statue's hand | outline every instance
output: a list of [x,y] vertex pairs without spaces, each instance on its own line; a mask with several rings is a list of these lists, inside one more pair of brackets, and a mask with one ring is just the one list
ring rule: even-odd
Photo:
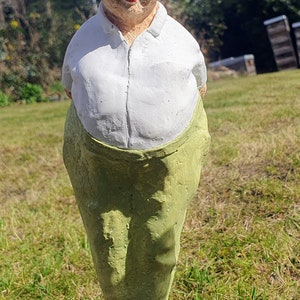
[[200,92],[200,94],[202,98],[205,96],[207,89],[207,85],[206,84],[199,90]]
[[72,99],[72,93],[66,89],[64,89],[66,95],[71,99]]

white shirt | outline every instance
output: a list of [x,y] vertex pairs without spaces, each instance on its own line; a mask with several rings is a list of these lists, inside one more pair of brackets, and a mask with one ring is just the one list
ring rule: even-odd
[[206,68],[203,56],[197,42],[185,28],[168,15],[163,5],[159,3],[159,8],[149,28],[139,35],[131,46],[127,44],[118,28],[109,21],[104,13],[101,3],[97,14],[83,24],[73,37],[66,52],[63,68],[62,81],[65,88],[72,92],[72,97],[79,117],[85,129],[95,138],[108,144],[123,148],[138,149],[149,149],[163,145],[173,140],[184,131],[192,117],[199,95],[198,89],[206,83]]

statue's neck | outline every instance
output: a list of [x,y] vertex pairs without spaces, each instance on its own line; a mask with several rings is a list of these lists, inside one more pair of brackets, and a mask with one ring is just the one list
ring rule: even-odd
[[108,10],[106,10],[104,6],[104,12],[109,20],[115,25],[117,26],[122,33],[128,45],[131,45],[138,36],[149,27],[158,9],[158,5],[156,5],[151,12],[145,16],[128,12],[128,13],[124,12],[121,16],[117,16],[113,14]]

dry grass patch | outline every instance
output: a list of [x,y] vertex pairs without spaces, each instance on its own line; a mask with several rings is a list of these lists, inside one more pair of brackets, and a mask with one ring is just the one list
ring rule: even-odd
[[290,72],[262,75],[252,78],[242,78],[234,80],[226,80],[211,84],[210,93],[205,100],[212,136],[211,152],[202,174],[202,179],[198,195],[191,205],[182,240],[182,253],[175,288],[186,291],[178,297],[174,292],[173,299],[297,299],[300,292],[300,241],[299,237],[300,221],[300,185],[300,100],[297,79],[299,75],[299,70]]
[[[300,105],[299,70],[243,78],[225,79],[209,84],[209,91],[205,99],[212,139],[211,150],[203,170],[199,191],[190,207],[182,236],[182,248],[171,298],[175,300],[192,299],[214,300],[277,299],[298,300],[300,293],[300,141]],[[35,299],[67,299],[71,300],[102,299],[91,260],[89,248],[68,178],[63,165],[61,154],[63,127],[68,102],[6,107],[0,110],[0,257],[0,299],[30,300]]]

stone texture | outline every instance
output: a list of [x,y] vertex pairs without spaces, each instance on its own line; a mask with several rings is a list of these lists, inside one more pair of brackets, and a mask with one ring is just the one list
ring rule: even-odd
[[185,218],[186,210],[198,187],[203,160],[208,150],[210,138],[207,127],[207,122],[201,98],[189,127],[174,141],[169,143],[162,147],[148,150],[138,150],[122,149],[102,143],[91,136],[85,131],[80,122],[72,103],[66,119],[64,148],[64,159],[74,190],[79,209],[84,223],[90,244],[94,263],[105,299],[116,300],[167,300],[169,294],[174,274],[180,246],[180,236]]

